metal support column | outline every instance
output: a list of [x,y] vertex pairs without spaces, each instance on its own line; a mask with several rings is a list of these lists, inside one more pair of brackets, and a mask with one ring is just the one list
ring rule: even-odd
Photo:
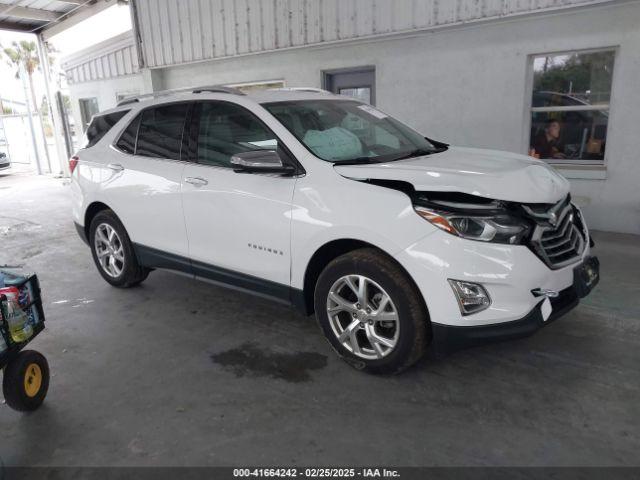
[[24,94],[25,98],[25,103],[27,108],[27,112],[32,144],[36,162],[36,166],[38,175],[42,175],[43,172],[40,157],[36,136],[33,118],[33,113],[31,109],[31,101],[29,97],[28,87],[26,81],[26,77],[27,73],[21,62],[19,66],[20,70],[19,75],[23,85]]
[[46,45],[41,34],[37,35],[38,52],[43,70],[46,96],[49,109],[49,113],[52,123],[53,134],[58,160],[58,173],[69,176],[68,163],[66,160],[68,157],[65,152],[62,128],[63,123],[61,115],[62,113],[58,107],[57,100],[52,93],[51,84],[51,70]]

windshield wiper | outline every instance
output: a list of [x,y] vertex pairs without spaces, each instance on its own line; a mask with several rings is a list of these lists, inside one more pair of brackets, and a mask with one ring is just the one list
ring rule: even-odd
[[373,159],[376,157],[357,157],[355,158],[342,161],[335,161],[336,166],[337,165],[354,165],[367,164],[382,163]]
[[411,158],[428,155],[440,152],[444,150],[438,149],[416,149],[402,154],[401,154],[388,161],[393,161]]
[[386,163],[420,156],[424,156],[436,153],[439,153],[447,149],[446,147],[438,149],[417,149],[407,152],[400,153],[400,154],[375,157],[359,157],[342,161],[336,161],[335,165],[352,165],[371,164]]

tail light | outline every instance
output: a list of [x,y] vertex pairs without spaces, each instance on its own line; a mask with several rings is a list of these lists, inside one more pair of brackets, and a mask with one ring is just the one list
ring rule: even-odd
[[76,154],[69,159],[69,169],[71,174],[73,174],[74,171],[77,166],[79,159],[79,158]]

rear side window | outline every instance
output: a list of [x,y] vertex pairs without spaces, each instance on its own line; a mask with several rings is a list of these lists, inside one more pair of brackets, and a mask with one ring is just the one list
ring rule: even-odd
[[180,160],[180,153],[184,124],[189,104],[184,103],[179,104],[171,104],[147,109],[142,112],[135,149],[136,155]]
[[138,128],[140,121],[141,115],[138,115],[129,125],[121,135],[116,145],[117,148],[126,153],[134,155],[135,151],[136,139]]
[[95,116],[86,131],[86,142],[84,148],[88,148],[93,146],[100,141],[109,130],[125,115],[130,111],[128,110],[124,110],[104,115]]

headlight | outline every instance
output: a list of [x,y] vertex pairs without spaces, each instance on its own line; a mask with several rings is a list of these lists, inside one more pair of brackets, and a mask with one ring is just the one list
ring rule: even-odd
[[487,215],[479,213],[447,212],[428,208],[421,206],[414,206],[415,210],[420,216],[439,228],[451,234],[469,239],[481,241],[508,244],[520,244],[529,231],[529,226],[523,221],[506,213],[499,213]]

